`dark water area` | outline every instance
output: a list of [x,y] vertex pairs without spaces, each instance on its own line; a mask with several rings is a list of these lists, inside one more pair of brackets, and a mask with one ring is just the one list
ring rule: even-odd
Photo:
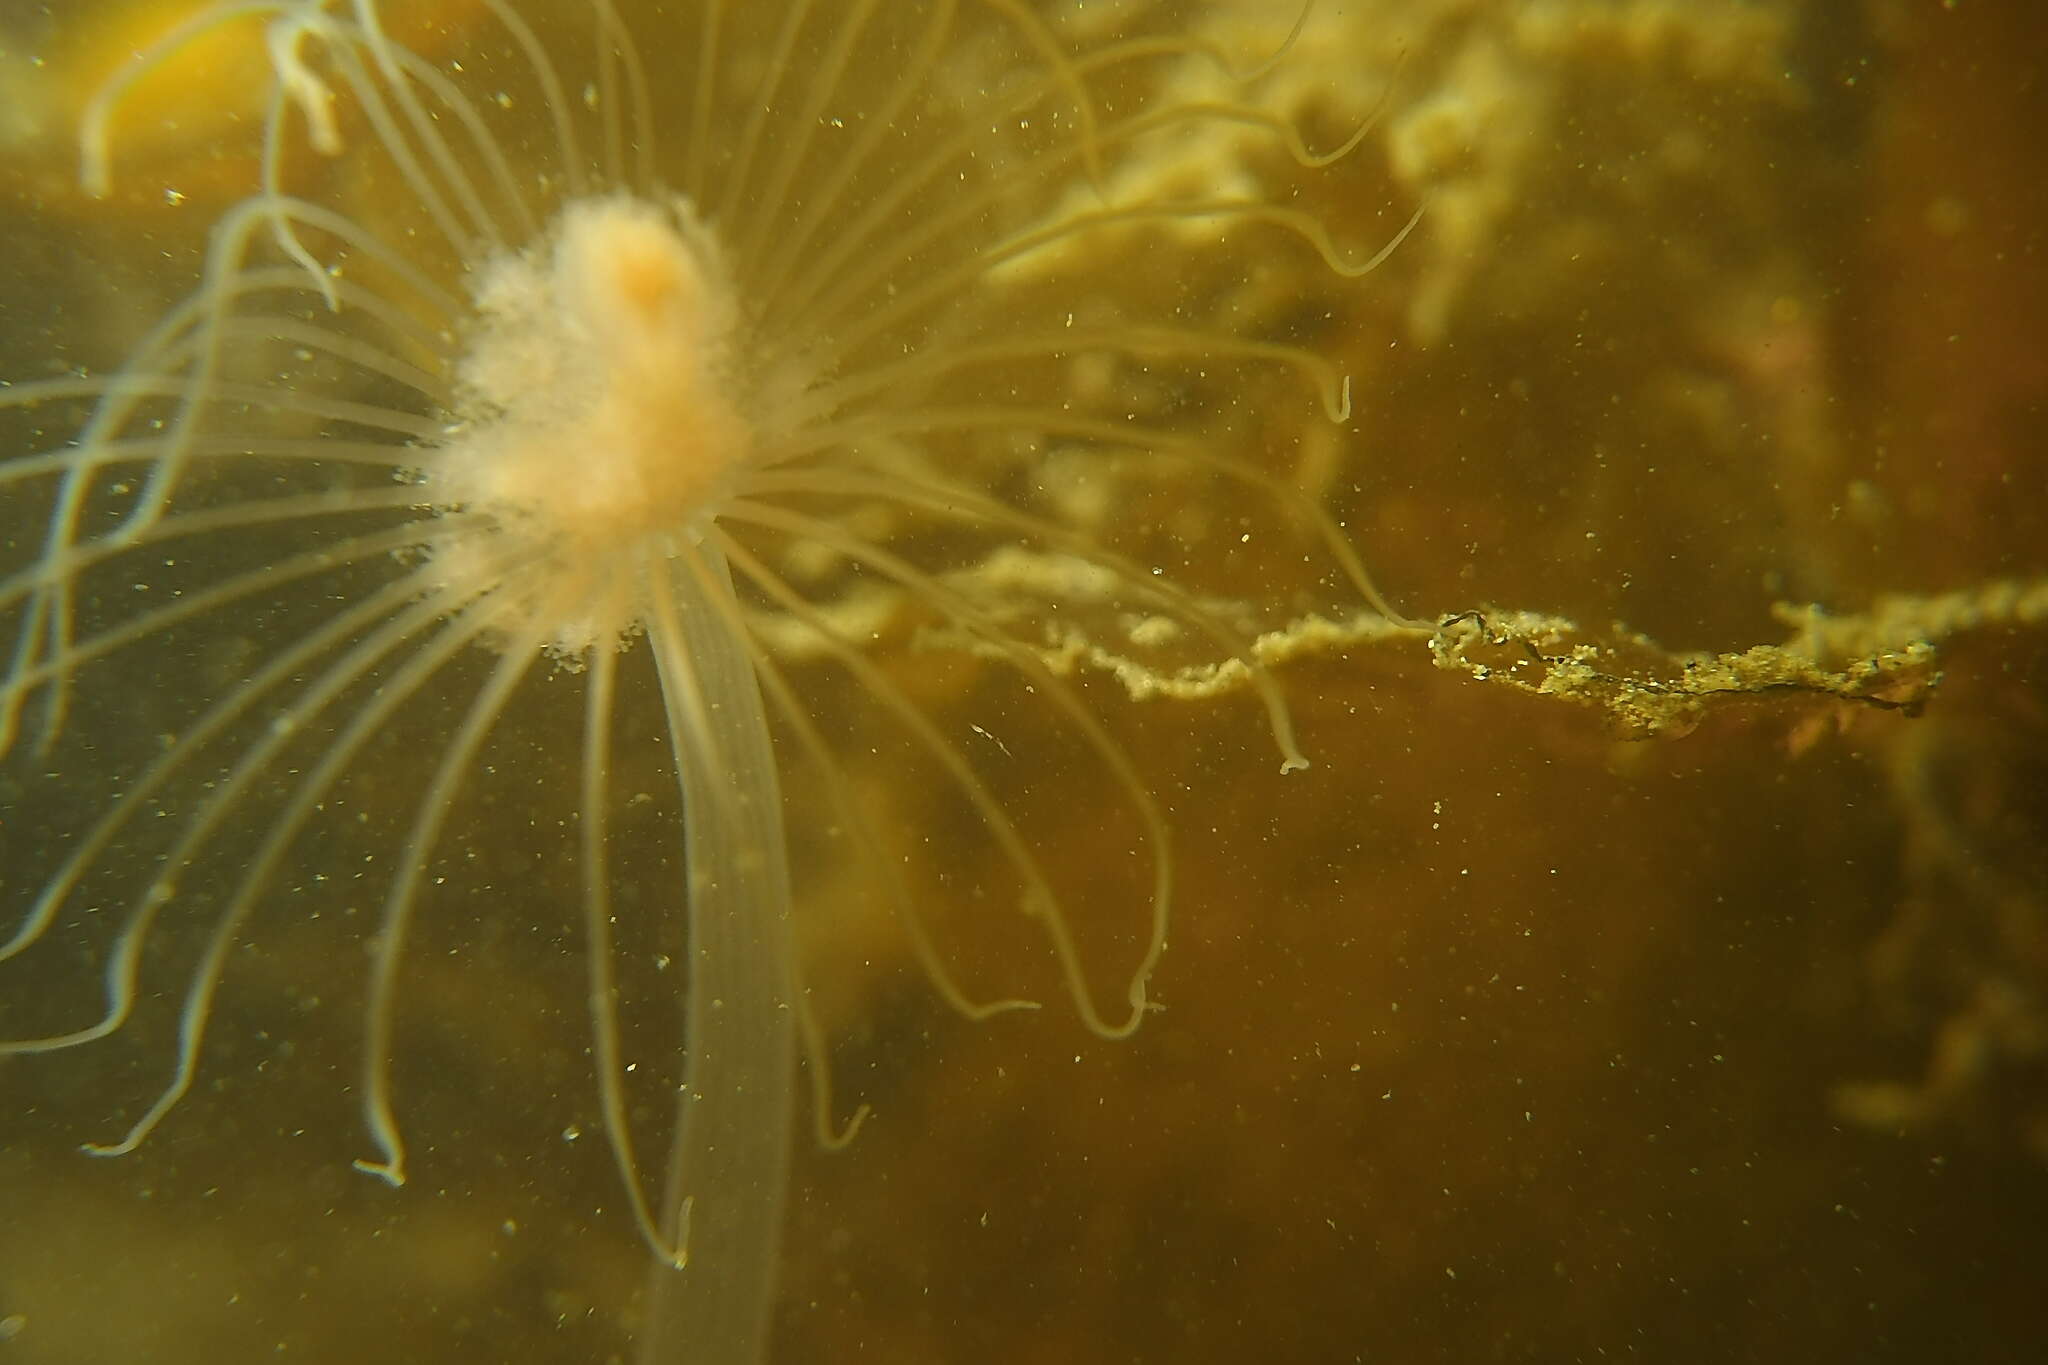
[[[838,1092],[830,1125],[870,1110],[842,1151],[797,1134],[771,1361],[2034,1361],[2048,1336],[2039,1247],[2048,1201],[2048,203],[2032,147],[2048,120],[2048,22],[2025,4],[1791,0],[1320,1],[1293,48],[1244,93],[1198,61],[1184,100],[1234,98],[1280,114],[1320,151],[1373,118],[1358,147],[1323,171],[1230,132],[1115,174],[1216,189],[1269,180],[1359,257],[1422,217],[1379,271],[1346,283],[1295,244],[1218,230],[1113,250],[1090,288],[1232,336],[1305,348],[1347,377],[1352,411],[1332,424],[1295,375],[1230,364],[1060,379],[1140,412],[1215,411],[1230,454],[1310,495],[1417,630],[1310,630],[1359,606],[1354,589],[1221,481],[1119,482],[1093,530],[1140,555],[1181,536],[1176,576],[1285,645],[1272,667],[1311,767],[1285,774],[1254,700],[1234,683],[1138,698],[1100,669],[1074,683],[1171,825],[1176,898],[1144,1025],[1119,1042],[1084,1028],[1002,848],[860,684],[790,650],[838,766],[962,989],[1044,1005],[973,1021],[948,1008],[824,802],[814,757],[785,768],[803,972]],[[623,1205],[592,1073],[575,851],[581,674],[535,669],[449,809],[401,972],[392,1067],[413,1177],[398,1190],[363,1175],[362,1056],[373,924],[431,766],[489,667],[480,647],[367,742],[232,945],[194,1088],[132,1155],[94,1160],[158,1095],[178,1052],[179,1005],[212,925],[318,740],[254,788],[143,955],[130,1026],[85,1048],[0,1058],[0,1365],[198,1361],[633,1361],[652,1260]],[[0,17],[0,308],[0,375],[19,383],[112,366],[193,282],[209,225],[251,187],[254,118],[190,70],[144,92],[113,197],[79,192],[69,127],[135,32],[199,6],[110,0]],[[877,670],[988,770],[1070,906],[1086,984],[1115,1003],[1143,939],[1139,821],[1084,746],[1045,730],[1043,697],[891,617],[873,632]],[[78,691],[57,744],[18,740],[0,768],[0,938],[12,933],[83,833],[198,713],[332,608],[312,598],[168,633],[162,651]],[[609,847],[635,1130],[663,1150],[684,870],[663,710],[649,678],[620,696]],[[160,833],[228,769],[217,758],[101,858],[45,944],[0,963],[0,1038],[36,1037],[95,1017],[116,919],[162,874]],[[1286,30],[1263,2],[1074,4],[1029,5],[1074,52],[1130,36],[1211,32],[1233,52],[1268,53]],[[397,38],[488,96],[513,64],[484,4],[440,0]],[[685,104],[698,6],[620,0],[668,108]],[[1068,620],[1154,681],[1220,662],[1204,643],[1153,656],[1127,613],[1077,605]],[[212,568],[171,555],[93,591],[174,594],[294,551],[252,532]],[[26,572],[51,514],[48,479],[0,482],[0,575]],[[87,412],[75,401],[0,409],[0,461],[62,445]],[[308,154],[295,170],[372,218],[403,189]],[[735,19],[735,81],[770,63],[762,36]],[[27,609],[0,602],[0,662]],[[528,4],[551,42],[564,6]]]

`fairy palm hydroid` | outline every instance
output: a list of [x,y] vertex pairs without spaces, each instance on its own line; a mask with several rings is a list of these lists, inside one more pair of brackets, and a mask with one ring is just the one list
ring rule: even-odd
[[[0,703],[0,744],[56,753],[75,713],[160,654],[253,635],[260,646],[215,695],[175,700],[165,743],[133,758],[118,792],[56,851],[0,949],[23,980],[104,902],[125,907],[97,943],[100,1004],[22,997],[4,1053],[59,1053],[133,1030],[164,969],[184,971],[168,1077],[126,1131],[88,1151],[128,1152],[166,1121],[195,1081],[227,968],[337,790],[397,733],[431,754],[382,890],[369,973],[360,1097],[372,1152],[356,1165],[398,1185],[409,1167],[391,1069],[408,937],[451,812],[531,678],[576,679],[577,859],[592,1042],[604,1124],[635,1220],[664,1261],[651,1333],[719,1361],[761,1356],[780,1228],[798,1035],[805,1034],[820,1133],[835,1136],[819,1029],[797,980],[779,758],[816,776],[823,822],[900,914],[911,945],[945,999],[974,1017],[1022,1003],[971,993],[914,909],[886,831],[838,775],[827,697],[856,693],[958,813],[950,827],[993,846],[1087,1028],[1120,1038],[1143,1020],[1173,895],[1166,819],[1085,692],[1045,662],[1045,625],[993,601],[974,571],[998,548],[1022,546],[1131,615],[1166,623],[1251,666],[1285,767],[1302,764],[1281,698],[1232,622],[1156,567],[1167,528],[1132,522],[1123,487],[1228,479],[1313,530],[1377,603],[1350,551],[1270,477],[1234,462],[1211,370],[1276,369],[1305,377],[1332,419],[1348,411],[1348,383],[1287,338],[1180,323],[1135,262],[1240,234],[1350,277],[1377,262],[1342,252],[1316,220],[1249,188],[1147,183],[1145,157],[1218,126],[1250,130],[1303,168],[1325,161],[1252,103],[1169,98],[1171,68],[1230,60],[1179,31],[1143,32],[1079,51],[1026,0],[697,6],[632,17],[608,0],[558,13],[485,0],[493,34],[459,62],[433,63],[390,38],[376,0],[222,0],[113,77],[84,120],[86,181],[101,190],[120,177],[120,100],[129,83],[203,32],[260,23],[273,75],[255,158],[259,183],[215,225],[200,282],[108,376],[17,384],[3,401],[40,415],[89,400],[75,438],[15,456],[0,471],[8,502],[43,515],[0,590],[14,645]],[[667,1181],[647,1173],[620,1036],[611,838],[620,708],[650,685],[659,693],[681,807],[688,928],[680,1102]],[[876,600],[1010,675],[1035,743],[1121,794],[1140,910],[1120,993],[1097,989],[1068,907],[1084,885],[1029,819],[1015,777],[874,649],[860,606]],[[690,53],[677,84],[652,79],[638,37]],[[447,695],[463,697],[452,727],[416,720]]]

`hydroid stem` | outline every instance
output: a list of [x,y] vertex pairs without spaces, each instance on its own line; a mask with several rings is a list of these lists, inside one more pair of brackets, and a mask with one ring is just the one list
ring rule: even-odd
[[796,1035],[792,969],[795,953],[781,798],[763,698],[745,643],[710,594],[731,594],[730,572],[714,547],[697,544],[651,570],[658,663],[684,807],[689,909],[685,1035],[689,1056],[668,1176],[664,1232],[688,1262],[685,1269],[663,1264],[653,1270],[639,1358],[643,1365],[679,1360],[754,1361],[764,1359],[776,1286],[794,1119]]

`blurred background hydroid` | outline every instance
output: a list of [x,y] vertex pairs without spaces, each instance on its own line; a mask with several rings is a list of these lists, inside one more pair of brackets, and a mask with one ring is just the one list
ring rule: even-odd
[[[1115,1042],[1085,1028],[1001,848],[866,685],[759,597],[751,603],[931,937],[908,936],[800,745],[785,772],[804,980],[855,1141],[829,1153],[798,1129],[771,1360],[2027,1359],[2048,1328],[2029,1247],[2048,1218],[2048,419],[2048,272],[2027,131],[2048,125],[2043,26],[2027,7],[1876,0],[1324,0],[1271,69],[1293,18],[1261,0],[1017,0],[1064,54],[1159,40],[1160,61],[1090,88],[1105,124],[1148,100],[1264,110],[1275,122],[1217,117],[1074,171],[1062,193],[990,202],[1003,230],[1094,204],[1260,195],[1326,230],[1341,263],[1400,245],[1358,281],[1272,222],[1147,221],[1004,267],[966,339],[1000,338],[988,311],[1056,308],[1086,331],[1145,314],[1242,343],[1219,355],[1077,353],[1003,374],[1028,402],[1123,413],[1254,473],[1050,443],[1012,458],[986,486],[1187,590],[1220,639],[1035,543],[858,509],[853,533],[910,546],[1074,686],[1173,829],[1174,916],[1143,1028]],[[393,1063],[413,1178],[398,1191],[358,1174],[366,946],[423,778],[490,659],[465,676],[408,704],[324,805],[229,961],[197,1086],[134,1154],[93,1161],[160,1089],[191,943],[169,942],[129,1040],[0,1062],[0,1361],[630,1360],[650,1254],[623,1207],[591,1072],[575,855],[577,683],[537,669],[450,809],[404,964]],[[17,383],[110,371],[196,281],[211,226],[261,175],[262,26],[222,29],[136,87],[114,124],[111,194],[80,189],[77,125],[129,53],[201,7],[177,0],[0,10],[0,376]],[[866,639],[873,668],[974,756],[1066,897],[1086,978],[1107,1015],[1144,951],[1144,814],[1043,697],[912,594],[872,590],[837,557],[782,546],[777,568]],[[0,772],[0,934],[127,779],[325,602],[285,603],[241,629],[191,633],[117,683],[78,688],[59,744],[17,743]],[[657,1153],[676,1022],[662,989],[682,871],[659,699],[624,691],[609,858],[637,1109]],[[489,0],[390,5],[391,37],[495,109],[514,177],[568,176]],[[96,993],[110,917],[150,873],[114,864],[33,973],[0,976],[6,1038],[42,1029]],[[318,155],[296,138],[289,173],[364,214],[458,296],[462,266],[375,157]],[[665,155],[718,157],[689,132],[701,6],[618,0],[650,73]],[[584,4],[520,4],[560,63],[580,135],[602,155],[610,110]],[[943,80],[960,106],[1043,54],[992,4],[962,4]],[[719,50],[732,91],[833,60],[825,39],[777,49],[782,4],[733,7]],[[1288,774],[1229,642],[1257,638],[1311,767]],[[1285,488],[1306,495],[1419,629],[1391,628]],[[0,409],[6,457],[62,444],[86,409]],[[1073,129],[1001,128],[973,148],[994,183]],[[170,599],[222,570],[178,554],[101,591]],[[0,487],[10,572],[41,543],[48,506]],[[930,983],[933,954],[974,999],[1028,997],[1046,1008],[965,1021]],[[317,384],[320,362],[280,353],[276,373]]]

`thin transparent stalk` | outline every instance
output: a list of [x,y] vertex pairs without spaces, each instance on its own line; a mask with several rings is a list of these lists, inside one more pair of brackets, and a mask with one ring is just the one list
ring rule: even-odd
[[688,979],[685,1028],[689,1057],[669,1169],[666,1206],[680,1225],[667,1230],[687,1250],[687,1267],[654,1270],[639,1361],[644,1365],[690,1360],[747,1365],[766,1359],[786,1201],[795,1091],[794,943],[781,799],[763,699],[744,640],[710,594],[731,592],[729,570],[716,550],[697,546],[665,567],[651,621],[684,805],[689,898]]

